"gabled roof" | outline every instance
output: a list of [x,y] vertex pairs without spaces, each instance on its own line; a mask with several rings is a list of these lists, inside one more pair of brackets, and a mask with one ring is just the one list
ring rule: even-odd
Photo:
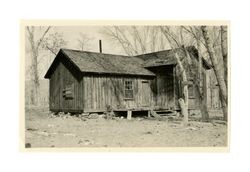
[[[73,68],[79,72],[86,73],[106,74],[119,75],[128,75],[151,76],[155,76],[155,74],[146,68],[167,65],[175,65],[177,64],[176,60],[174,56],[174,51],[179,51],[181,60],[185,57],[181,48],[173,50],[167,50],[150,53],[146,54],[138,55],[133,57],[129,56],[118,55],[99,53],[85,51],[81,51],[68,49],[61,49],[50,67],[46,73],[45,78],[50,78],[51,75],[56,67],[56,65],[61,58],[65,59],[70,63]],[[193,56],[198,61],[198,52],[195,47],[191,46],[192,47],[187,47],[188,52],[192,54],[192,58]],[[203,67],[206,69],[210,69],[211,65],[203,58]]]
[[144,63],[143,59],[133,57],[118,55],[107,54],[83,51],[74,50],[66,49],[61,49],[47,72],[45,76],[45,78],[50,78],[50,76],[53,72],[53,69],[55,66],[56,61],[61,57],[59,54],[63,54],[63,56],[67,58],[70,63],[81,72],[91,73],[106,74],[113,74],[120,75],[118,74],[127,75],[131,75],[150,76],[154,76],[156,75],[152,72],[144,68],[142,65]]

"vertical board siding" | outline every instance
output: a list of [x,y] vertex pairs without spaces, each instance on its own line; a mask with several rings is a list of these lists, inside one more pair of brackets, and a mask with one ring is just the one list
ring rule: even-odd
[[[140,108],[142,107],[142,103],[143,94],[148,94],[150,97],[149,105],[150,107],[153,99],[153,93],[151,93],[150,88],[148,93],[147,93],[142,90],[141,91],[142,85],[142,81],[146,80],[139,77],[134,77],[112,76],[107,76],[101,75],[103,76],[91,75],[84,75],[84,83],[85,87],[84,92],[84,111],[93,111],[91,110],[100,111],[105,111],[108,105],[112,107],[114,109],[127,109]],[[133,83],[134,98],[129,100],[124,99],[124,81],[127,80],[132,80],[134,84]]]
[[[65,111],[63,112],[72,111],[79,111],[83,110],[83,101],[81,100],[83,89],[83,81],[78,81],[64,64],[60,62],[54,72],[51,76],[50,81],[50,110],[53,111]],[[68,85],[72,85],[73,97],[73,99],[65,99],[63,96],[63,91]]]

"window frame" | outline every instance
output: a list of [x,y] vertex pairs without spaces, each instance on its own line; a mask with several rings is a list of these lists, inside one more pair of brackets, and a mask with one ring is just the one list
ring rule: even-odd
[[[124,99],[127,100],[133,100],[134,98],[134,81],[131,79],[128,79],[124,80]],[[132,94],[132,97],[127,97],[126,94],[127,96],[126,91],[131,91],[132,92],[131,96]],[[129,81],[130,83],[131,81],[131,85],[127,85]]]

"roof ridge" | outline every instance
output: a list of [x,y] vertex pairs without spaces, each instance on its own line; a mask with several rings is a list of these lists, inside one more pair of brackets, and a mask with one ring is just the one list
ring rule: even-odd
[[86,53],[100,54],[107,55],[116,56],[131,57],[136,57],[134,56],[130,56],[124,55],[114,54],[104,53],[89,51],[85,51],[73,49],[63,48],[60,49],[62,50],[75,51],[75,52]]
[[[149,55],[159,53],[166,52],[170,52],[174,50],[176,50],[174,51],[178,50],[182,48],[180,47],[177,48],[164,50],[151,52],[150,53],[140,54],[133,57],[136,57],[145,55]],[[186,46],[186,48],[191,48],[195,46],[191,45],[190,46]]]

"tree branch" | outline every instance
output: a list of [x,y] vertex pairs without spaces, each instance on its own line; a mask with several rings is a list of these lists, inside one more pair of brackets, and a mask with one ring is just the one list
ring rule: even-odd
[[37,44],[37,49],[38,49],[42,42],[44,38],[50,29],[51,27],[50,25],[45,31],[42,36],[39,40]]

